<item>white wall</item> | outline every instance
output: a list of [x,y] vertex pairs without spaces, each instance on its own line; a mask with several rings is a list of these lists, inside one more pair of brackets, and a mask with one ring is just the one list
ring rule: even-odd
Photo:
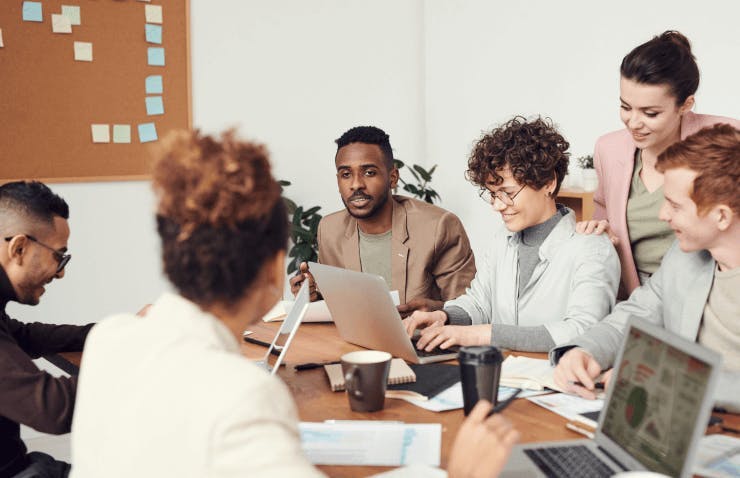
[[429,0],[425,3],[426,115],[428,162],[439,165],[441,180],[438,184],[446,207],[457,213],[463,221],[476,251],[480,251],[493,230],[500,221],[476,195],[475,190],[462,176],[471,147],[482,131],[496,126],[516,114],[551,116],[568,140],[574,157],[590,153],[598,135],[623,127],[619,120],[618,82],[621,59],[635,46],[668,29],[677,29],[689,37],[702,74],[695,111],[740,117],[740,38],[737,34],[737,20],[740,16],[740,1],[728,0],[700,3],[684,0],[624,0],[616,2],[529,0],[525,2],[493,2],[482,0]]
[[[740,117],[740,65],[737,61],[740,39],[736,32],[736,19],[740,17],[740,1],[724,0],[700,3],[684,0],[597,2],[583,0],[510,2],[431,0],[398,1],[292,0],[269,2],[254,0],[191,0],[191,22],[194,124],[211,133],[235,125],[243,136],[269,144],[277,177],[295,182],[286,193],[304,205],[321,205],[325,213],[341,208],[333,172],[334,139],[351,126],[374,123],[390,133],[396,156],[406,161],[439,166],[433,185],[442,194],[444,206],[461,216],[478,254],[499,222],[463,177],[468,152],[481,130],[495,126],[515,114],[552,116],[570,141],[574,155],[589,154],[597,135],[621,127],[618,118],[618,68],[622,57],[637,44],[666,29],[679,29],[690,37],[703,75],[696,111]],[[72,234],[69,247],[74,256],[64,280],[52,284],[38,307],[9,306],[9,313],[27,320],[85,323],[117,311],[132,310],[153,299],[167,287],[161,271],[157,237],[153,225],[153,198],[146,182],[51,185],[70,202]]]

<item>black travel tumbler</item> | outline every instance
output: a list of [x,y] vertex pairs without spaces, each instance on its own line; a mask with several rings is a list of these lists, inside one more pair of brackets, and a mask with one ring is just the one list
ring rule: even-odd
[[463,393],[464,411],[466,417],[480,399],[488,400],[495,406],[497,402],[497,394],[501,372],[501,367],[504,357],[497,347],[490,346],[472,346],[461,348],[458,355]]

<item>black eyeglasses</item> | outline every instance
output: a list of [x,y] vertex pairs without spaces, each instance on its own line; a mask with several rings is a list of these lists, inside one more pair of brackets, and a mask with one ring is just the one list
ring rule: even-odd
[[514,206],[514,200],[519,193],[527,186],[523,185],[517,192],[512,195],[502,191],[493,192],[486,188],[484,188],[480,191],[479,196],[485,201],[490,204],[494,203],[495,199],[499,199],[503,204],[510,206]]
[[[64,269],[71,259],[72,255],[56,249],[43,243],[37,239],[33,236],[26,234],[22,234],[29,240],[36,243],[52,252],[54,256],[58,263],[58,266],[56,272],[59,273]],[[15,236],[12,236],[3,238],[8,242],[11,241]]]

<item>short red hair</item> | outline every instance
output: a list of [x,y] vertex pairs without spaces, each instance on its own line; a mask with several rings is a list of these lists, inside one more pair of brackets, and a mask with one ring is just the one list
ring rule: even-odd
[[695,179],[691,193],[691,198],[697,206],[698,213],[703,214],[715,204],[727,204],[735,214],[740,214],[740,130],[724,123],[705,128],[681,141],[671,145],[658,156],[656,168],[660,172],[683,167],[699,173]]

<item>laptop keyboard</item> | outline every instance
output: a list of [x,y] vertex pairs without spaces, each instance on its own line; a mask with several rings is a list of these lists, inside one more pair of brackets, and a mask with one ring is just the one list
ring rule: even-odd
[[421,350],[416,347],[416,343],[418,342],[419,337],[412,337],[411,341],[418,357],[425,357],[442,355],[447,354],[454,353],[458,352],[459,348],[458,346],[454,346],[446,349],[442,349],[436,346],[432,351]]
[[582,477],[586,478],[607,477],[612,477],[615,473],[588,448],[581,445],[579,446],[553,447],[529,449],[524,450],[525,454],[532,460],[547,477],[557,478],[562,477]]

